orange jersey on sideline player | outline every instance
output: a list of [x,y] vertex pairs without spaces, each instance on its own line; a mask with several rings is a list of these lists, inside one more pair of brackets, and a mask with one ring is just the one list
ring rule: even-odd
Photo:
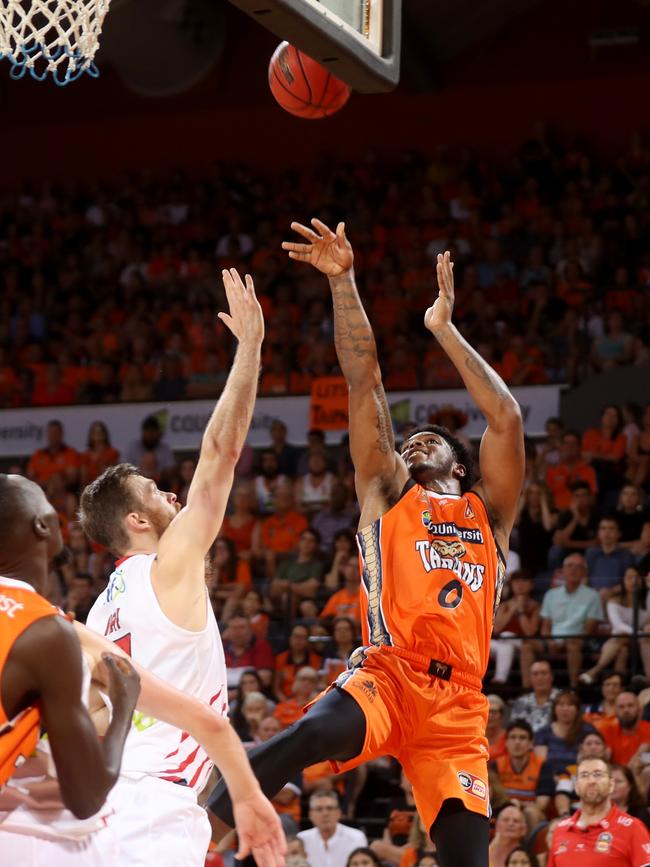
[[[0,685],[6,662],[16,640],[35,622],[45,617],[59,615],[58,610],[49,602],[37,593],[26,583],[5,579],[0,576]],[[40,735],[41,712],[37,704],[27,708],[10,720],[3,705],[0,691],[0,788],[4,785],[19,765],[33,753]]]

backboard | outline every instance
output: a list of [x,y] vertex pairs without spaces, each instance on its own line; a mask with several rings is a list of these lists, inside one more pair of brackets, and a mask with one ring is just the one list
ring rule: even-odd
[[357,91],[363,93],[383,92],[393,89],[399,81],[400,60],[402,0],[229,0],[277,36],[303,51]]

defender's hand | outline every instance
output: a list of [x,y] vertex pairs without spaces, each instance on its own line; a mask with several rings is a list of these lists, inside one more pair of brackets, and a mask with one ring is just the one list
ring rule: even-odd
[[296,222],[291,222],[291,228],[310,243],[305,244],[283,241],[282,248],[287,251],[290,258],[311,264],[323,273],[330,277],[337,277],[350,270],[353,265],[353,253],[352,248],[345,234],[345,224],[341,222],[337,224],[336,233],[315,217],[311,222],[315,230]]
[[264,337],[264,320],[261,306],[256,297],[252,276],[245,274],[245,285],[236,269],[232,268],[222,270],[222,277],[229,308],[229,313],[219,312],[218,317],[230,330],[239,342],[261,343]]
[[286,839],[278,816],[268,799],[260,792],[245,800],[233,803],[233,813],[239,841],[239,848],[235,858],[241,860],[251,853],[259,867],[285,867]]
[[424,318],[425,327],[433,333],[451,323],[454,304],[454,294],[453,263],[450,259],[450,254],[447,250],[444,255],[438,254],[436,267],[439,292],[438,296],[432,306],[427,309]]

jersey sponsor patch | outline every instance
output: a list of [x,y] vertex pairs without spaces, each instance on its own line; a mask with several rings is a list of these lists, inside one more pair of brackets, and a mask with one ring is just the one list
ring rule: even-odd
[[126,587],[123,573],[119,570],[116,570],[111,576],[106,593],[106,601],[110,603],[116,600],[121,595],[126,592]]
[[456,537],[467,542],[480,544],[484,544],[483,536],[479,528],[465,527],[460,526],[453,522],[444,522],[434,523],[429,509],[422,511],[422,522],[425,528],[433,535],[447,537]]
[[612,834],[608,832],[602,832],[598,837],[596,841],[595,847],[595,851],[601,853],[607,853],[610,851],[613,840]]
[[461,786],[464,790],[482,800],[485,800],[487,795],[487,786],[484,781],[468,772],[462,771],[457,772],[457,776]]

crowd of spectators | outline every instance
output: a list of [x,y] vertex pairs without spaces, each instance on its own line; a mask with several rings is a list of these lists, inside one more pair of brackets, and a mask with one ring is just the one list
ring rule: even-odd
[[[195,467],[195,455],[173,455],[156,416],[145,419],[139,439],[120,455],[102,418],[103,402],[217,397],[225,380],[233,347],[214,314],[225,305],[216,273],[228,264],[254,273],[268,326],[260,393],[275,395],[306,392],[312,377],[336,372],[326,280],[285,260],[279,246],[291,219],[318,213],[326,220],[345,216],[354,245],[362,291],[377,335],[387,389],[457,386],[459,376],[420,328],[422,312],[431,300],[434,256],[449,247],[456,263],[457,313],[463,332],[511,385],[577,381],[615,365],[647,364],[650,320],[647,191],[650,181],[650,153],[636,140],[617,165],[599,164],[578,146],[561,148],[542,136],[528,142],[504,165],[439,150],[433,157],[405,154],[399,167],[401,185],[392,182],[396,168],[371,154],[361,166],[322,163],[318,172],[272,177],[220,166],[200,179],[179,173],[163,182],[140,174],[112,186],[26,186],[0,198],[0,260],[3,285],[0,333],[0,406],[99,404],[83,453],[69,447],[54,409],[45,447],[9,468],[39,482],[59,513],[71,559],[56,568],[54,599],[83,621],[115,565],[107,552],[89,543],[76,521],[80,490],[110,465],[126,459],[184,503]],[[549,829],[576,806],[575,763],[585,755],[613,760],[614,802],[650,826],[650,509],[650,405],[604,406],[598,425],[585,431],[568,430],[560,418],[548,418],[545,437],[526,444],[526,474],[485,686],[489,696],[490,795],[495,816],[490,867],[533,867],[544,862]],[[264,742],[298,718],[304,706],[341,672],[360,639],[359,574],[354,534],[358,516],[348,444],[327,448],[322,430],[310,430],[305,449],[287,442],[284,422],[276,419],[268,449],[243,452],[223,528],[208,557],[209,594],[224,637],[233,725],[246,745]],[[436,855],[415,811],[411,788],[394,760],[386,757],[340,777],[324,762],[290,781],[273,801],[290,835],[290,867],[324,867],[324,840],[340,864],[433,867]],[[448,409],[435,418],[463,437],[461,414]]]
[[142,171],[104,184],[27,184],[0,193],[0,407],[37,406],[214,397],[222,389],[233,345],[214,313],[225,303],[218,275],[222,266],[232,266],[253,273],[267,321],[261,394],[308,393],[312,378],[336,371],[327,282],[319,275],[288,260],[279,247],[293,219],[306,221],[317,212],[324,220],[346,219],[355,254],[359,283],[377,336],[388,390],[459,386],[458,373],[421,327],[422,315],[432,298],[435,255],[447,247],[452,252],[458,289],[456,305],[466,336],[512,385],[577,381],[612,366],[648,363],[650,322],[647,190],[650,184],[650,150],[636,137],[619,160],[597,159],[585,145],[560,143],[542,131],[503,161],[440,147],[432,154],[405,152],[397,162],[370,152],[359,164],[322,159],[316,170],[273,172],[218,165],[200,175],[179,170],[159,178]]

